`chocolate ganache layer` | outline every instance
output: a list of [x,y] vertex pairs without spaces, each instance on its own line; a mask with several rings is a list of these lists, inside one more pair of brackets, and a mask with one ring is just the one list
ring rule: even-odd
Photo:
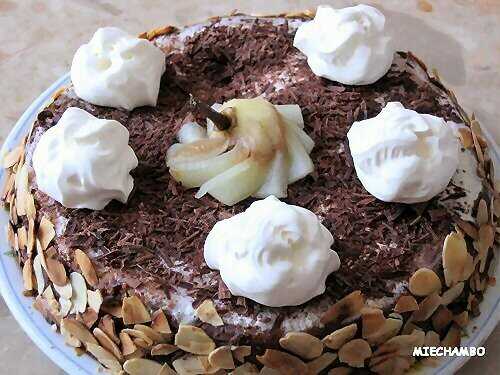
[[[54,103],[40,113],[28,142],[27,161],[42,132],[57,123],[63,112],[70,106],[82,108],[98,117],[117,120],[129,130],[131,146],[139,159],[139,165],[132,173],[136,185],[126,205],[114,201],[101,211],[65,208],[38,190],[34,193],[39,215],[47,215],[56,225],[55,251],[68,268],[77,269],[73,253],[78,248],[87,253],[95,265],[105,303],[120,302],[127,293],[136,293],[150,309],[164,307],[174,328],[182,322],[200,326],[219,343],[246,344],[276,346],[277,339],[288,331],[307,330],[318,334],[324,329],[319,318],[333,303],[353,290],[361,290],[372,304],[387,309],[394,305],[396,297],[405,292],[409,276],[418,268],[427,267],[439,273],[443,240],[453,228],[455,217],[467,218],[481,187],[468,188],[467,182],[476,179],[474,159],[469,151],[462,150],[459,170],[446,191],[426,204],[408,205],[380,202],[368,193],[357,178],[349,152],[346,135],[353,121],[374,117],[390,101],[399,101],[407,108],[441,117],[449,121],[459,122],[459,116],[444,90],[429,78],[424,66],[410,53],[397,53],[390,71],[374,84],[363,86],[347,86],[315,76],[308,67],[305,56],[292,46],[293,36],[302,19],[266,18],[234,16],[214,20],[155,37],[153,41],[166,52],[167,68],[162,81],[157,106],[127,111],[95,106],[78,99],[70,88],[59,94]],[[165,164],[166,152],[184,122],[196,120],[202,125],[206,121],[189,113],[187,91],[208,103],[221,103],[233,98],[250,98],[261,95],[274,104],[298,104],[302,110],[306,131],[316,143],[311,155],[315,167],[314,173],[289,187],[287,203],[303,206],[315,213],[334,236],[334,248],[341,260],[341,268],[327,279],[326,292],[301,306],[274,308],[263,306],[245,298],[231,295],[217,272],[208,268],[203,258],[203,247],[206,236],[216,222],[245,210],[253,200],[248,199],[232,207],[225,206],[206,194],[201,200],[194,197],[195,190],[186,190],[172,179]],[[225,325],[215,328],[194,318],[194,310],[206,298],[212,299]]]

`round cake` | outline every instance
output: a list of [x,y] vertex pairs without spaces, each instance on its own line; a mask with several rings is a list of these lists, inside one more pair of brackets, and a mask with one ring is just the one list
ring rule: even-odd
[[[477,121],[465,114],[450,91],[411,52],[396,52],[387,73],[373,83],[358,85],[343,84],[314,74],[305,55],[293,45],[297,29],[313,17],[313,13],[259,17],[235,14],[180,29],[168,27],[140,35],[163,51],[166,61],[156,105],[127,110],[88,103],[71,86],[58,93],[52,104],[41,111],[26,141],[4,159],[10,175],[2,198],[10,208],[9,236],[23,266],[26,294],[36,296],[35,307],[60,329],[70,346],[84,348],[109,369],[134,374],[161,374],[180,373],[258,373],[257,367],[285,374],[367,371],[401,373],[415,362],[407,346],[459,346],[461,328],[466,327],[469,317],[479,314],[479,301],[490,280],[487,273],[494,239],[495,195],[491,184],[492,168]],[[302,111],[304,130],[315,143],[310,155],[315,171],[288,186],[287,196],[281,201],[310,210],[333,236],[333,246],[341,266],[327,277],[324,292],[297,306],[267,306],[230,291],[219,271],[208,266],[204,254],[205,240],[216,223],[244,212],[258,199],[248,198],[229,206],[208,195],[196,198],[194,190],[184,186],[169,173],[165,158],[184,123],[205,124],[205,116],[193,110],[188,93],[207,104],[260,97],[275,105],[297,104]],[[389,102],[399,102],[409,110],[442,118],[461,142],[456,172],[445,190],[426,202],[410,203],[385,202],[368,193],[358,177],[347,137],[351,124],[376,117]],[[39,189],[32,167],[34,153],[43,134],[56,125],[67,109],[77,107],[100,119],[116,120],[129,131],[129,145],[139,160],[132,172],[133,188],[125,203],[114,200],[102,209],[68,208]],[[86,155],[66,154],[76,162]],[[49,160],[45,168],[59,168]]]

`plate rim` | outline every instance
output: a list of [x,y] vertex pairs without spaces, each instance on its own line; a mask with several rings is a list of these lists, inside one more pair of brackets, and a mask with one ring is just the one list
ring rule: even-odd
[[[29,311],[26,301],[32,301],[33,297],[24,297],[17,286],[12,285],[7,275],[6,267],[12,267],[6,263],[5,249],[0,245],[0,292],[12,315],[28,336],[37,346],[45,354],[60,368],[70,374],[92,375],[96,369],[102,366],[88,355],[79,357],[68,347],[64,343],[60,334],[52,331],[49,324],[44,320],[46,327],[40,327],[35,321],[32,315],[37,314],[41,315],[36,311]],[[11,130],[5,140],[0,151],[0,155],[5,155],[8,150],[18,142],[23,135],[27,134],[38,113],[46,107],[52,100],[53,96],[56,92],[70,84],[70,73],[68,72],[58,79],[30,104]],[[491,309],[485,319],[484,312],[480,315],[485,321],[483,325],[477,327],[476,331],[463,341],[464,346],[480,346],[490,335],[500,320],[500,283],[488,288],[485,295],[497,294],[497,299],[492,304]],[[418,370],[418,373],[425,373],[439,375],[452,374],[459,370],[471,357],[454,357],[450,359],[442,358],[438,367],[422,367],[423,371]],[[0,167],[0,182],[4,180],[4,170]],[[495,155],[499,154],[498,146],[493,142]],[[494,266],[498,266],[498,259],[495,254],[494,260]],[[499,274],[499,267],[495,267],[495,275]],[[11,262],[17,268],[17,262]],[[472,319],[467,328],[473,323]],[[486,137],[490,134],[485,131]]]

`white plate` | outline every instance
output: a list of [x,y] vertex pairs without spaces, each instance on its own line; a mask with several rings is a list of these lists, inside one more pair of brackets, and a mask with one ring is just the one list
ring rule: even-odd
[[[32,307],[33,299],[22,296],[23,284],[20,270],[14,258],[5,254],[10,250],[6,236],[1,236],[0,241],[0,291],[12,314],[27,334],[44,353],[55,363],[70,375],[95,374],[100,366],[90,357],[86,355],[77,357],[73,349],[65,345],[61,335],[54,332],[41,315]],[[463,346],[480,346],[495,327],[500,319],[500,283],[493,287],[489,287],[480,306],[482,312],[479,317],[471,321],[468,327],[468,335],[462,341]],[[60,88],[68,85],[70,81],[69,73],[61,78],[35,100],[21,117],[7,138],[2,148],[0,155],[4,154],[18,144],[20,140],[29,130],[37,115],[51,100],[53,94]],[[456,357],[442,361],[438,368],[420,368],[419,373],[446,375],[454,373],[467,361],[469,357]],[[0,214],[0,227],[5,228],[8,221],[8,215],[3,210]],[[2,169],[0,173],[0,186],[3,186],[5,176]],[[496,277],[500,281],[500,273],[496,267]],[[496,258],[495,264],[499,262]]]

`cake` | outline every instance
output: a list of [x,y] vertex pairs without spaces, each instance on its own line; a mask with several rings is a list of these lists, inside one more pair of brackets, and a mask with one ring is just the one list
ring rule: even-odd
[[[402,373],[414,363],[410,348],[417,346],[459,346],[461,332],[471,316],[477,316],[483,292],[492,280],[488,273],[494,239],[494,223],[498,209],[492,184],[493,169],[478,122],[463,111],[452,92],[411,52],[396,52],[387,73],[373,83],[352,86],[315,75],[303,53],[292,44],[298,27],[315,15],[307,13],[260,17],[235,14],[179,29],[170,26],[140,35],[165,52],[166,62],[156,105],[129,110],[92,104],[80,97],[72,85],[58,92],[52,103],[40,112],[26,140],[3,159],[8,176],[2,199],[10,210],[9,238],[23,270],[25,294],[35,296],[35,307],[61,331],[70,346],[88,351],[110,370],[117,373],[123,368],[130,374],[159,374],[182,373],[258,373],[257,367],[283,374],[322,373],[341,374],[350,370]],[[299,305],[271,307],[231,293],[218,271],[207,266],[203,251],[205,240],[216,223],[246,211],[257,198],[248,198],[227,206],[208,194],[198,199],[193,190],[182,186],[169,172],[165,158],[183,124],[190,122],[205,123],[205,117],[190,108],[188,93],[210,105],[240,98],[262,97],[274,105],[298,104],[302,112],[305,132],[312,138],[314,171],[289,187],[284,202],[311,210],[333,235],[333,247],[340,258],[340,268],[327,277],[325,292]],[[444,119],[461,142],[458,167],[446,189],[430,200],[412,204],[384,202],[368,192],[358,178],[346,135],[354,122],[373,118],[390,102],[400,102],[405,108]],[[130,133],[129,143],[139,162],[131,172],[134,184],[127,201],[113,200],[102,209],[68,208],[39,189],[32,168],[33,154],[43,134],[57,123],[69,107],[79,108],[98,118],[119,121]]]

